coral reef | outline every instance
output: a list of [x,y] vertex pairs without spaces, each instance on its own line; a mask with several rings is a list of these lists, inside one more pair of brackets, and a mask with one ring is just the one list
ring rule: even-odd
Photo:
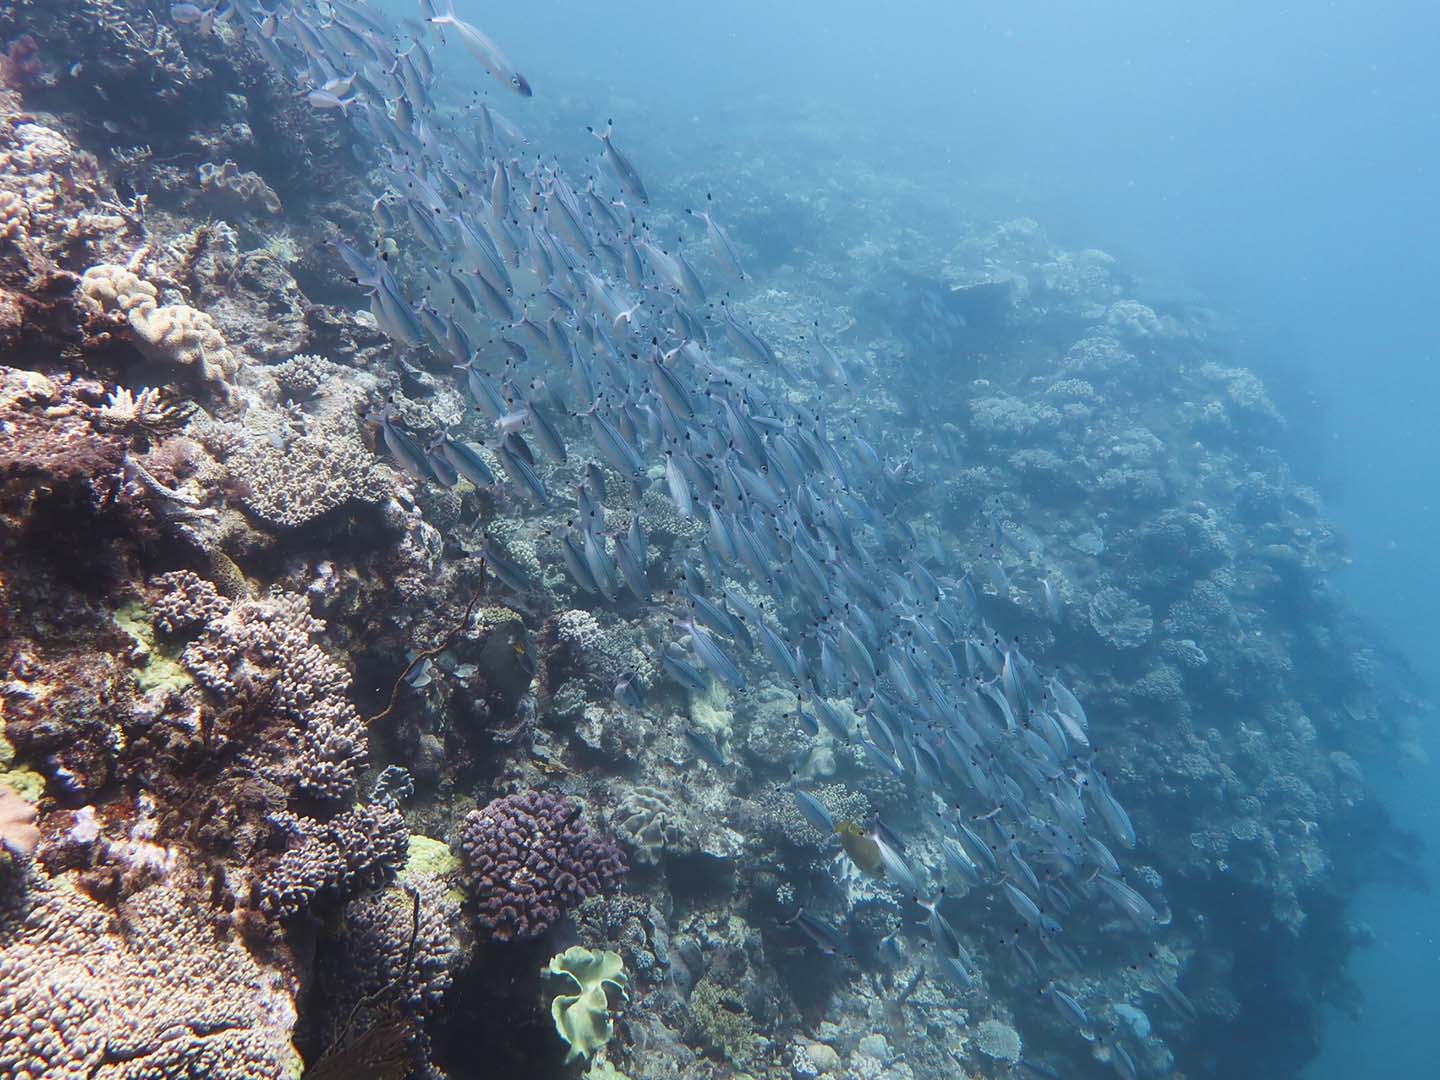
[[0,1000],[6,1006],[0,1020],[0,1059],[9,1077],[103,1077],[109,1080],[176,1080],[202,1075],[248,1080],[283,1080],[296,1074],[300,1060],[290,1041],[296,1017],[292,986],[281,974],[260,964],[238,940],[208,924],[201,906],[173,884],[155,882],[126,899],[118,911],[89,898],[64,881],[52,880],[42,872],[29,879],[23,894],[0,905]]
[[[441,96],[428,40],[384,49],[376,71],[437,96],[410,128],[400,109],[320,108],[293,81],[309,4],[290,4],[268,37],[217,13],[208,28],[138,0],[15,0],[0,13],[0,318],[0,1071],[38,1076],[267,1078],[312,1075],[574,1075],[650,1078],[1008,1076],[1020,1065],[1078,1073],[1295,1075],[1312,1047],[1320,1002],[1346,997],[1347,903],[1367,880],[1415,881],[1412,850],[1375,800],[1372,765],[1411,743],[1424,692],[1329,584],[1346,553],[1318,495],[1290,472],[1280,403],[1203,308],[1147,295],[1106,252],[1063,250],[1035,220],[985,221],[947,179],[897,193],[891,174],[852,160],[844,187],[814,188],[820,129],[751,161],[737,145],[696,150],[671,168],[667,188],[714,192],[749,271],[702,306],[680,263],[722,263],[658,197],[636,239],[682,234],[636,269],[589,235],[621,206],[604,174],[584,193],[583,243],[558,258],[537,238],[562,211],[564,170],[509,136],[500,110]],[[449,261],[478,181],[546,204]],[[537,246],[496,259],[516,281],[477,307],[467,271],[488,241]],[[530,289],[545,261],[584,266],[593,281]],[[326,48],[353,33],[342,5],[311,29]],[[1095,1038],[1080,1037],[1048,978],[1056,970]],[[407,153],[377,153],[375,132],[393,126]],[[536,112],[534,144],[569,123]],[[1035,893],[1034,914],[1001,881]]]
[[465,885],[475,908],[477,924],[495,940],[534,938],[542,934],[564,913],[588,898],[616,888],[626,872],[626,862],[617,848],[595,835],[580,821],[581,807],[570,799],[534,790],[498,798],[466,815],[461,828],[460,846],[466,866]]

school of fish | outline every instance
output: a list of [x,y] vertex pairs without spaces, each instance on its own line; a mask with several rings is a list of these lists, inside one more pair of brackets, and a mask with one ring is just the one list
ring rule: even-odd
[[[389,190],[372,208],[383,231],[403,245],[382,258],[363,240],[335,248],[396,350],[429,349],[452,362],[484,424],[423,445],[389,413],[378,418],[385,448],[421,484],[507,485],[541,507],[561,502],[547,472],[573,458],[589,461],[561,547],[568,575],[599,603],[631,592],[638,601],[674,600],[674,639],[656,658],[666,677],[695,692],[714,679],[733,692],[755,683],[762,672],[795,693],[794,722],[811,735],[859,745],[871,765],[913,789],[927,842],[905,841],[883,822],[837,823],[817,797],[794,785],[797,808],[926,926],[941,973],[967,989],[984,974],[942,908],[986,890],[1014,913],[1006,943],[1066,1023],[1093,1039],[1091,1020],[1065,982],[1084,971],[1084,956],[1067,941],[1067,926],[1082,919],[1148,937],[1169,920],[1164,898],[1129,881],[1120,861],[1138,840],[1092,743],[1086,711],[1065,683],[987,626],[970,575],[944,573],[943,551],[923,550],[890,509],[910,462],[885,459],[858,425],[836,430],[774,349],[703,282],[683,252],[646,228],[649,191],[609,123],[592,131],[604,169],[581,187],[531,147],[515,123],[481,100],[441,109],[434,50],[459,48],[516,99],[531,97],[531,83],[482,30],[425,0],[418,20],[396,25],[361,2],[297,0],[271,11],[257,0],[232,0],[220,9],[174,4],[172,18],[204,27],[231,20],[311,105],[348,121]],[[663,584],[652,581],[642,516],[614,535],[606,532],[604,463],[621,476],[635,497],[657,483],[681,515],[701,523],[705,535]],[[735,283],[746,279],[741,257],[709,201],[691,215]],[[824,953],[849,954],[845,930],[800,908],[793,922]],[[489,570],[514,590],[533,584],[495,547],[486,551]],[[1176,985],[1155,973],[1151,989],[1185,1020],[1195,1011]],[[804,380],[843,370],[833,352],[814,339]],[[682,732],[698,758],[721,770],[726,757],[705,733]],[[642,708],[648,688],[628,674],[615,689],[621,707]],[[1046,612],[1058,620],[1061,604],[1047,581],[1037,582]],[[1112,1058],[1121,1075],[1135,1075],[1128,1053],[1116,1042]],[[927,864],[914,853],[921,848],[944,855]],[[996,523],[994,545],[1009,542]]]

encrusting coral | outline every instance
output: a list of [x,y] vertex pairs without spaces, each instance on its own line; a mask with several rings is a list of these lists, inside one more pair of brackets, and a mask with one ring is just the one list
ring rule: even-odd
[[114,909],[90,899],[68,883],[36,871],[26,882],[23,893],[0,903],[0,1038],[0,1074],[19,1080],[179,1080],[202,1076],[239,1080],[287,1080],[297,1074],[300,1061],[290,1041],[296,1017],[292,987],[279,972],[262,966],[232,934],[209,925],[202,906],[171,882],[151,883]]

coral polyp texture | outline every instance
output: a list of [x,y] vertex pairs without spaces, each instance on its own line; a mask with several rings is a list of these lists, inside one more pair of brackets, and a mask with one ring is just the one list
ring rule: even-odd
[[291,1040],[296,1017],[292,985],[280,972],[263,966],[231,932],[210,924],[193,897],[167,883],[150,884],[116,907],[90,899],[67,882],[52,880],[42,873],[27,880],[24,893],[0,902],[0,1061],[0,1074],[15,1080],[189,1080],[200,1075],[235,1080],[286,1080],[297,1075],[300,1060]]
[[160,632],[185,643],[178,660],[219,702],[260,698],[266,713],[282,722],[277,736],[289,752],[259,767],[270,780],[321,800],[338,801],[350,795],[368,755],[368,735],[356,709],[347,696],[351,676],[311,639],[324,626],[311,616],[307,597],[276,593],[262,599],[227,599],[212,584],[188,570],[162,575],[154,607],[155,623]]
[[565,913],[587,899],[617,888],[628,869],[623,855],[615,845],[593,834],[581,820],[582,807],[565,797],[533,790],[501,797],[468,814],[461,825],[460,844],[465,866],[465,881],[479,927],[494,940],[528,939],[540,936]]
[[239,361],[207,314],[183,303],[161,305],[157,287],[123,266],[104,264],[87,269],[81,279],[80,292],[92,309],[100,314],[121,316],[128,324],[135,345],[148,360],[190,371],[203,382],[212,384],[226,396],[230,394],[230,381],[238,371]]

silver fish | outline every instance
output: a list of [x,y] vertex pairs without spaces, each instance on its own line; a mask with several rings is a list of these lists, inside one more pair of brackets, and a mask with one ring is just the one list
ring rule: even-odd
[[531,97],[533,91],[527,80],[510,62],[496,45],[476,27],[456,17],[452,5],[447,13],[428,17],[427,22],[435,26],[449,26],[453,28],[465,48],[480,64],[487,73],[522,97]]
[[607,162],[626,192],[643,205],[649,205],[649,198],[641,178],[629,161],[614,145],[612,140],[613,120],[608,120],[605,132],[597,132],[592,128],[586,128],[602,143]]

